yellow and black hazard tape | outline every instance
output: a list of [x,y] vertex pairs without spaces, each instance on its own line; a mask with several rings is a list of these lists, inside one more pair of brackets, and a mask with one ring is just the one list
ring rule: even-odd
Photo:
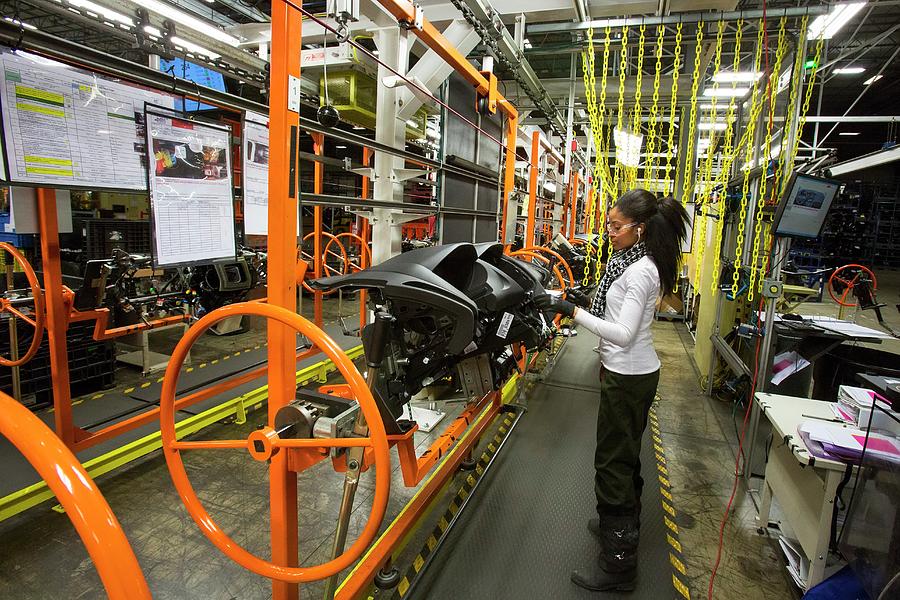
[[403,599],[409,591],[413,582],[425,565],[430,554],[435,551],[442,537],[447,535],[451,523],[461,509],[464,502],[471,494],[477,483],[486,470],[488,465],[496,454],[503,440],[507,436],[516,417],[515,413],[510,412],[505,415],[494,437],[487,445],[473,469],[465,478],[456,494],[452,496],[446,511],[441,517],[419,552],[398,584],[396,597]]
[[682,598],[690,600],[690,591],[686,583],[686,569],[683,557],[683,549],[679,539],[679,531],[676,521],[676,513],[665,455],[660,432],[658,418],[654,409],[650,410],[649,421],[657,469],[664,523],[666,527],[666,538],[669,548],[669,561],[672,567],[672,585]]

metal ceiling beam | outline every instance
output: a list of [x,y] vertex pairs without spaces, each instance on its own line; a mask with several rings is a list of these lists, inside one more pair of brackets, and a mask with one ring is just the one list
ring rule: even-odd
[[547,23],[530,25],[526,27],[528,34],[573,32],[591,29],[616,28],[631,26],[688,23],[728,21],[735,21],[739,19],[759,19],[765,15],[768,19],[778,19],[782,17],[801,17],[805,15],[814,16],[826,14],[833,9],[833,5],[819,5],[814,6],[778,9],[734,11],[724,12],[708,12],[682,13],[666,16],[652,16],[594,20],[590,21]]
[[215,0],[219,3],[255,21],[262,22],[271,22],[271,18],[257,8],[248,6],[239,0]]
[[515,79],[526,92],[528,96],[550,119],[550,126],[558,136],[563,137],[566,129],[565,122],[556,105],[548,95],[541,82],[522,51],[517,46],[515,40],[501,20],[501,15],[489,4],[488,0],[450,0],[461,11],[465,19],[476,29],[493,56],[513,73]]

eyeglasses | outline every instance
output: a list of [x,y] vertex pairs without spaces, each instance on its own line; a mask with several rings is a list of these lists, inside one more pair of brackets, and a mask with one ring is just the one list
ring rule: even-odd
[[622,225],[607,222],[606,227],[607,232],[617,234],[622,232],[623,230],[634,227],[638,225],[638,223],[634,222]]

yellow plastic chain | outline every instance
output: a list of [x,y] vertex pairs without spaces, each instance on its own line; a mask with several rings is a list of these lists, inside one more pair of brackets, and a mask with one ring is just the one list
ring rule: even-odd
[[754,236],[750,267],[750,279],[748,291],[748,301],[752,302],[756,296],[757,282],[757,277],[762,277],[759,271],[760,247],[763,236],[762,217],[767,198],[767,191],[768,180],[767,175],[772,146],[771,141],[773,131],[775,112],[777,101],[777,84],[782,62],[787,49],[786,30],[786,17],[781,17],[779,24],[779,30],[775,63],[767,84],[769,101],[764,145],[761,160],[763,172],[759,181],[756,212],[754,219]]
[[[638,60],[635,86],[635,101],[632,113],[632,120],[631,133],[636,136],[641,134],[641,120],[642,110],[641,106],[642,92],[643,65],[645,57],[646,26],[642,23],[639,29]],[[638,164],[628,168],[627,173],[628,175],[626,189],[633,189],[636,185],[637,177],[640,164],[640,149],[638,155]]]
[[[582,64],[583,78],[590,123],[594,139],[596,141],[596,133],[598,125],[598,117],[595,96],[593,29],[588,30],[588,50],[582,52]],[[586,227],[589,241],[593,230],[593,216],[595,208],[594,202],[595,194],[588,193],[588,212],[589,218]],[[583,282],[586,286],[590,273],[590,264],[592,252],[592,245],[588,243],[583,276]],[[596,183],[596,176],[592,180],[592,186]]]
[[[727,202],[727,189],[721,189],[718,195],[716,233],[714,251],[713,267],[710,292],[717,293],[721,268],[721,257]],[[722,173],[730,173],[731,168],[735,153],[733,147],[735,110],[736,106],[736,98],[732,97],[729,102],[726,118],[726,127],[723,147],[724,163],[722,167]],[[740,18],[736,24],[736,31],[733,62],[732,67],[733,72],[739,72],[744,20]],[[733,90],[737,85],[736,80],[732,85]]]
[[[623,130],[623,123],[625,112],[625,71],[627,64],[627,49],[628,25],[622,27],[621,38],[621,44],[619,66],[618,114],[617,117],[617,130]],[[614,182],[613,189],[615,198],[620,194],[620,180],[624,181],[625,177],[623,173],[619,156],[617,156],[614,169]],[[616,154],[619,155],[619,149],[616,147]]]
[[[698,24],[697,28],[694,63],[694,68],[692,78],[692,88],[690,105],[689,130],[688,142],[685,146],[685,155],[684,168],[686,172],[694,169],[693,154],[697,115],[697,97],[698,89],[701,77],[700,72],[701,57],[703,50],[702,42],[705,23],[701,20]],[[691,198],[690,189],[691,177],[683,177],[683,181],[681,203],[685,206]]]
[[[707,202],[712,176],[712,168],[715,145],[715,130],[710,129],[710,145],[707,149],[705,162],[700,179],[697,183],[701,193],[697,199],[697,207],[695,231],[699,234],[693,237],[697,245],[693,250],[695,254],[695,265],[702,265],[703,257],[707,242],[707,216],[708,210],[704,210],[704,206]],[[713,76],[713,90],[719,89],[718,75],[721,69],[721,58],[724,36],[725,22],[721,19],[717,25],[717,29]],[[716,112],[717,98],[714,94],[711,98],[710,123],[716,123]],[[685,177],[686,182],[689,177]]]
[[[601,203],[600,223],[605,222],[606,202],[610,186],[610,175],[608,161],[608,136],[603,135],[604,124],[608,131],[611,125],[605,122],[608,111],[606,106],[608,73],[611,38],[611,29],[606,27],[605,33],[600,100],[600,114],[598,130],[594,133],[595,146],[598,150],[595,163],[595,173],[599,172],[602,184],[599,188],[602,194]],[[599,270],[599,260],[597,266]]]
[[[791,107],[795,106],[798,91],[802,86],[804,65],[806,58],[806,52],[798,50],[795,54],[795,59],[792,68],[792,74],[790,84],[789,100],[787,106],[787,112],[791,112]],[[780,197],[783,192],[784,183],[782,179],[785,167],[791,159],[792,149],[787,147],[788,139],[782,139],[782,148],[780,156],[777,163],[774,182],[776,193]],[[801,21],[800,30],[807,31],[808,16],[804,16]]]
[[644,172],[646,181],[645,188],[654,192],[658,191],[657,178],[654,173],[656,164],[655,154],[656,150],[656,138],[658,134],[659,124],[659,93],[662,64],[661,60],[664,41],[665,25],[658,25],[655,55],[656,61],[653,88],[652,104],[650,110],[647,143],[647,159]]
[[[673,154],[675,126],[677,106],[677,101],[681,63],[683,23],[679,22],[676,27],[676,42],[674,52],[674,62],[673,66],[667,142],[666,151],[666,156],[664,193],[668,193],[669,189],[670,174],[672,167],[672,158]],[[672,194],[675,194],[673,182]]]
[[792,149],[789,163],[792,167],[796,157],[803,131],[807,118],[810,102],[818,70],[819,60],[820,62],[824,38],[820,36],[817,41],[816,46],[816,51],[813,64],[814,65],[810,71],[809,78],[805,92],[804,102],[800,113],[797,130]]
[[[745,162],[742,166],[743,174],[742,192],[740,210],[737,225],[737,237],[735,249],[734,271],[732,277],[732,297],[736,298],[739,290],[741,260],[744,244],[749,194],[750,173],[752,169],[752,165],[754,146],[753,142],[758,116],[762,106],[758,92],[759,85],[758,80],[753,83],[751,93],[752,102],[749,120],[744,134],[746,139]],[[754,71],[758,73],[761,60],[765,22],[761,19],[758,24],[758,31]]]

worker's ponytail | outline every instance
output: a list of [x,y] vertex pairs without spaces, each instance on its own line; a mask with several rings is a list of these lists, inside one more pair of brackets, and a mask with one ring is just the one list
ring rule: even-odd
[[640,238],[644,243],[648,253],[655,263],[660,277],[661,291],[663,295],[671,294],[675,287],[682,256],[681,246],[687,234],[688,215],[684,207],[670,196],[659,199],[649,191],[642,189],[634,189],[623,194],[616,203],[616,207],[627,217],[645,226]]

